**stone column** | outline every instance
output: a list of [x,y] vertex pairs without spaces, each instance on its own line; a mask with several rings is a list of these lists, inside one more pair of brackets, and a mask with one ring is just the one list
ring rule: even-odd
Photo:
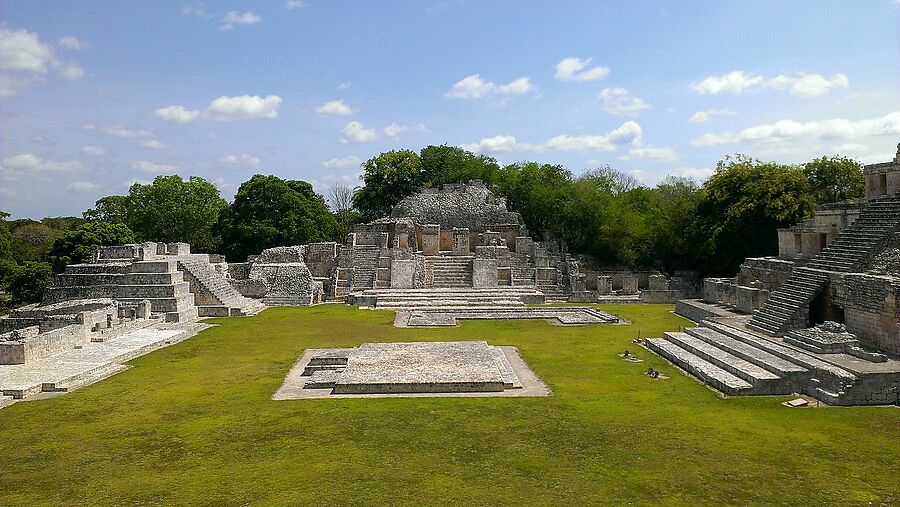
[[390,288],[412,289],[415,285],[416,260],[412,259],[407,260],[395,259],[391,261]]
[[633,295],[639,293],[638,286],[638,279],[635,275],[631,274],[624,274],[622,278],[623,282],[623,286],[622,293],[625,295]]
[[422,233],[423,255],[438,255],[440,251],[440,225],[432,224],[422,225]]
[[597,290],[599,295],[609,295],[612,290],[612,280],[610,276],[597,275]]
[[471,255],[470,243],[469,239],[470,237],[468,228],[452,228],[453,255]]
[[477,258],[473,260],[473,288],[494,287],[498,286],[498,276],[497,261],[494,259]]

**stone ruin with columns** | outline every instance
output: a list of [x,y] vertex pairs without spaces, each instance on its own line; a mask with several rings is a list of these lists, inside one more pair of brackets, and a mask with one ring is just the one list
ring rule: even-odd
[[702,299],[678,301],[675,311],[701,325],[646,342],[649,348],[727,394],[776,394],[803,393],[830,404],[900,404],[900,361],[892,358],[900,356],[900,144],[894,161],[864,166],[865,199],[820,206],[811,219],[778,232],[779,256],[746,259],[735,278],[706,278],[703,283]]
[[229,264],[232,284],[246,296],[262,298],[266,304],[299,303],[273,294],[279,290],[270,282],[274,272],[301,279],[308,288],[302,290],[302,304],[331,300],[382,308],[472,304],[505,306],[591,298],[576,260],[552,242],[537,241],[530,237],[520,215],[507,209],[505,199],[496,197],[481,181],[426,189],[399,202],[389,216],[364,224],[356,225],[343,244],[331,242],[295,246],[290,262],[270,249],[244,263]]

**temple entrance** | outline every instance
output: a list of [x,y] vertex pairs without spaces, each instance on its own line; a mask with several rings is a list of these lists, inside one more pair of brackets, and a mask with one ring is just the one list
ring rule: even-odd
[[878,175],[878,195],[882,196],[887,195],[887,174],[883,173]]
[[831,321],[840,323],[844,323],[845,316],[843,308],[833,304],[827,296],[829,291],[827,289],[820,292],[813,300],[810,306],[808,328],[822,323],[826,321]]

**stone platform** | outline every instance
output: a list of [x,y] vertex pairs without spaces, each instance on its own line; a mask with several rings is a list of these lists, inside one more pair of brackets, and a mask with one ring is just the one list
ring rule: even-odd
[[523,307],[527,304],[541,304],[545,302],[544,293],[532,287],[454,288],[402,289],[374,289],[357,292],[350,295],[347,300],[348,304],[384,309],[414,309],[480,307],[498,307],[502,308]]
[[550,392],[518,355],[514,347],[498,347],[489,345],[483,341],[471,342],[428,342],[366,343],[355,349],[308,349],[292,369],[273,399],[277,400],[290,399],[339,397],[430,396],[547,396]]
[[57,393],[70,391],[106,378],[127,368],[123,363],[152,351],[189,338],[209,325],[195,324],[161,324],[132,331],[101,342],[90,342],[64,352],[23,364],[0,365],[0,394],[17,400],[41,393]]
[[581,325],[619,323],[625,322],[616,316],[591,307],[583,306],[573,307],[517,307],[509,308],[487,307],[453,308],[441,308],[406,310],[397,310],[394,326],[398,327],[451,327],[457,325],[458,320],[479,320],[502,319],[508,320],[529,319],[535,319],[546,320],[553,324],[560,325]]

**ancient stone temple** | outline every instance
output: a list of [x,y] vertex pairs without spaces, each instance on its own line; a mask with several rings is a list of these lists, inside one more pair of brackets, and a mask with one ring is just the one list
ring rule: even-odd
[[701,324],[701,326],[648,341],[649,347],[723,392],[731,394],[770,394],[805,393],[832,404],[876,404],[900,402],[900,361],[892,358],[900,356],[900,145],[894,161],[864,167],[866,199],[820,206],[811,219],[778,232],[779,256],[746,259],[736,277],[704,279],[703,299],[678,301],[676,312]]
[[[585,293],[584,278],[579,272],[577,263],[554,243],[535,241],[529,235],[520,215],[507,209],[505,200],[496,196],[480,181],[428,189],[404,199],[392,209],[390,216],[365,224],[356,225],[344,243],[316,243],[297,247],[298,259],[309,269],[306,292],[326,299],[387,308],[426,306],[438,299],[443,304],[512,306],[555,300],[567,300],[573,296]],[[252,270],[263,261],[264,254],[242,263],[229,265],[233,284],[246,296],[260,297],[260,287]],[[267,293],[261,296],[267,304],[280,304]]]

